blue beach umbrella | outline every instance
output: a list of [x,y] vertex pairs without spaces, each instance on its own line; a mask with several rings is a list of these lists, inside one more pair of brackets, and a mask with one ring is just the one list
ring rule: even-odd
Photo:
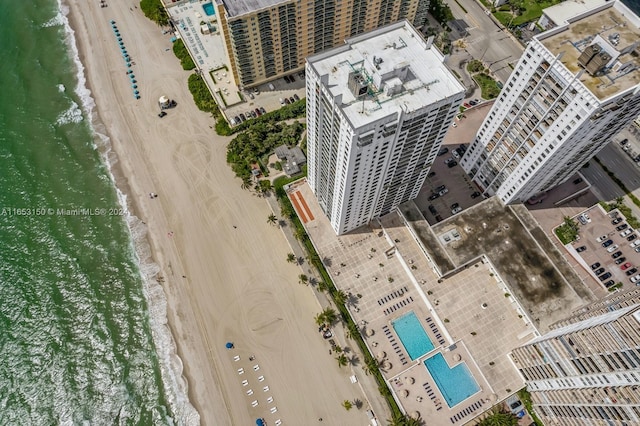
[[125,61],[128,63],[130,63],[131,59],[129,57],[125,57]]
[[127,74],[131,74],[134,72],[131,70],[127,70]]
[[124,44],[121,40],[119,43],[120,47],[124,47]]
[[112,25],[115,24],[116,21],[114,20],[110,20],[110,22]]
[[127,63],[126,66],[130,68],[131,67],[131,63]]
[[117,37],[117,41],[122,41],[122,38],[121,37]]
[[140,99],[140,96],[139,95],[135,95],[135,99]]
[[264,426],[264,422],[261,418],[257,418],[259,419],[256,419],[256,425],[259,426]]
[[229,349],[233,348],[234,346],[232,342],[227,342],[226,344],[226,348]]
[[134,79],[131,79],[131,83],[134,84],[138,82]]
[[134,90],[134,94],[137,95],[139,95],[139,91],[138,90]]
[[135,89],[139,88],[138,87],[137,84],[132,84],[132,88]]

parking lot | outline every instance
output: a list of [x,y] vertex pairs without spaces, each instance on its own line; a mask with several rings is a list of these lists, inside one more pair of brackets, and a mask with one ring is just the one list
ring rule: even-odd
[[[418,196],[414,201],[431,226],[454,215],[453,211],[460,212],[484,200],[482,196],[478,194],[478,189],[459,165],[461,144],[467,148],[490,110],[492,102],[486,102],[465,111],[462,119],[455,122],[449,129],[440,152],[431,168],[430,173]],[[436,192],[440,195],[435,197]]]
[[636,250],[640,245],[638,233],[628,225],[623,215],[616,210],[607,214],[599,204],[573,218],[579,223],[579,240],[571,244],[570,253],[577,258],[581,266],[602,286],[610,288],[619,282],[625,287],[633,286],[635,281],[640,281],[640,249]]

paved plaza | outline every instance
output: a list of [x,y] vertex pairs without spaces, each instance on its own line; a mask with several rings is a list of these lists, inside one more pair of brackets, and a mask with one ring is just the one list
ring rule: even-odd
[[[430,256],[416,233],[399,212],[392,213],[371,224],[346,235],[336,236],[306,182],[300,181],[289,188],[288,193],[304,221],[307,231],[337,288],[348,293],[348,309],[360,329],[371,352],[379,360],[384,376],[407,414],[429,419],[436,424],[464,424],[525,385],[508,357],[509,351],[534,337],[536,332],[526,312],[512,296],[506,296],[509,290],[488,258],[481,255],[462,263],[443,248],[442,255],[448,258],[450,266],[444,269]],[[459,367],[468,371],[478,387],[470,386],[468,395],[455,397],[440,387],[425,365],[426,360],[435,360],[440,354],[446,362],[445,373]],[[404,341],[395,327],[413,314],[433,346],[417,352],[405,334]],[[455,239],[455,228],[448,237]]]

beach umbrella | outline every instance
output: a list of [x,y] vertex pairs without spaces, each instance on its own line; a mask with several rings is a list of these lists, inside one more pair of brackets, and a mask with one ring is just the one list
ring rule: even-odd
[[131,63],[127,63],[127,65],[126,63],[127,67],[131,67]]
[[112,25],[115,24],[115,20],[111,20],[110,22]]
[[127,70],[127,74],[130,74],[134,72],[131,70]]
[[404,398],[407,398],[409,395],[409,391],[407,389],[403,389],[401,393]]
[[121,37],[117,37],[117,38],[118,41],[122,41],[122,38]]
[[414,378],[409,376],[410,377],[405,377],[405,383],[409,384],[413,384],[415,383],[415,379]]
[[121,41],[120,40],[119,44],[122,48],[124,45],[125,44]]
[[259,426],[264,426],[264,422],[263,420],[259,418],[260,419],[256,419],[256,425]]
[[135,99],[140,99],[140,96],[139,95],[135,95]]
[[137,95],[139,94],[139,91],[138,90],[134,90],[134,94]]
[[127,63],[128,63],[132,60],[130,58],[125,56],[124,58]]
[[135,89],[139,88],[138,87],[136,84],[132,84],[132,88]]
[[138,82],[134,79],[131,79],[131,83],[134,84],[132,83],[136,83]]
[[225,345],[227,349],[230,349],[234,347],[233,343],[231,342],[227,342],[226,345]]
[[421,415],[419,411],[413,411],[410,416],[414,419],[416,420],[420,419]]

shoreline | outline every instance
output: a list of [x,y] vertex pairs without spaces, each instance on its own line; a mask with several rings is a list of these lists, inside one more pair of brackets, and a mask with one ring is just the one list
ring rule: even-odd
[[[322,417],[327,424],[356,424],[367,420],[364,411],[341,409],[343,400],[363,397],[348,378],[355,372],[338,366],[325,341],[317,335],[314,315],[322,309],[311,288],[297,284],[301,268],[286,262],[287,254],[292,250],[279,227],[268,224],[267,217],[273,213],[267,200],[243,189],[226,162],[226,146],[231,138],[214,134],[215,119],[196,108],[186,82],[191,72],[184,71],[172,51],[170,38],[142,14],[135,0],[124,0],[123,4],[101,8],[98,2],[89,4],[80,0],[61,0],[69,9],[68,18],[74,32],[78,51],[93,101],[96,123],[101,122],[105,129],[93,129],[110,137],[106,150],[116,188],[124,194],[131,214],[140,218],[140,223],[129,224],[143,276],[158,278],[148,280],[148,306],[151,328],[161,367],[167,365],[181,374],[161,375],[167,400],[176,424],[232,425],[252,423],[263,417],[270,425],[280,418],[284,424],[315,424]],[[116,21],[127,50],[137,65],[132,66],[142,99],[134,99],[124,64],[109,21]],[[178,102],[164,118],[158,118],[157,98],[165,95]],[[184,388],[183,400],[170,400],[170,391]],[[148,250],[137,240],[142,234],[148,243]],[[226,342],[234,342],[234,349],[226,349]],[[143,264],[146,258],[154,260],[152,265]],[[159,194],[159,198],[150,198],[149,193]]]
[[[83,66],[82,73],[85,77],[84,86],[94,103],[89,112],[86,105],[81,106],[88,114],[96,148],[109,171],[118,198],[128,213],[126,222],[143,285],[148,310],[154,308],[151,294],[156,286],[162,291],[162,300],[154,302],[167,305],[168,301],[161,286],[162,277],[167,276],[160,266],[162,257],[147,229],[140,203],[136,199],[129,177],[131,171],[127,172],[118,153],[118,143],[111,135],[108,127],[101,117],[97,93],[93,89],[88,72],[87,56],[84,51],[90,44],[86,39],[87,32],[85,23],[81,18],[82,12],[75,10],[71,0],[62,0],[61,5],[69,8],[66,18],[69,26],[74,33],[74,39],[78,60]],[[175,340],[173,328],[165,312],[163,322],[157,325],[165,328],[165,338],[170,338],[168,352],[169,362],[165,367],[169,368],[171,377],[166,377],[167,372],[161,372],[164,389],[162,393],[174,420],[176,415],[173,397],[180,397],[183,392],[188,402],[195,410],[198,417],[193,424],[199,424],[199,410],[194,396],[190,395],[188,366],[183,361],[179,343]],[[149,323],[152,337],[158,358],[163,350],[158,344],[157,330]],[[144,266],[149,266],[157,272],[144,273]],[[167,379],[174,379],[178,383],[171,387]],[[142,227],[141,237],[136,239],[136,231],[140,232]],[[144,248],[150,249],[145,257]],[[180,364],[180,368],[175,368],[176,361]],[[167,392],[176,393],[168,396]]]

